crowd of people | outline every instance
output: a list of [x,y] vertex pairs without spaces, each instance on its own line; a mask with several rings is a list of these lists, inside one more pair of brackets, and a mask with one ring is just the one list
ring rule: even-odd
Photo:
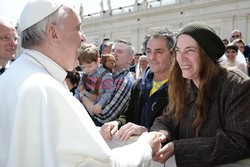
[[[176,165],[181,167],[200,166],[208,167],[231,163],[240,164],[250,164],[250,103],[250,91],[249,66],[250,46],[245,43],[239,30],[233,30],[230,40],[220,38],[210,26],[201,22],[192,22],[181,28],[176,34],[167,28],[154,28],[148,32],[142,44],[142,50],[137,52],[131,43],[122,39],[112,42],[110,38],[105,38],[100,46],[94,43],[88,43],[82,29],[81,20],[74,7],[68,6],[59,1],[43,0],[30,0],[25,6],[21,14],[19,26],[20,41],[15,26],[6,20],[0,20],[0,137],[0,166],[9,167],[41,167],[106,166],[151,166],[153,160],[164,164],[170,157],[175,156]],[[115,134],[122,141],[127,141],[131,136],[138,135],[138,140],[131,144],[122,147],[110,149],[105,141],[112,141]],[[18,41],[24,50],[20,56],[13,62]],[[35,17],[31,17],[34,10],[39,14]]]
[[249,59],[250,55],[250,44],[246,44],[243,40],[242,33],[239,31],[241,30],[233,30],[231,34],[230,41],[230,42],[226,39],[223,40],[224,44],[225,44],[226,50],[225,54],[221,57],[220,62],[220,64],[227,67],[228,66],[235,67],[239,69],[244,73],[249,76],[250,76],[250,63]]

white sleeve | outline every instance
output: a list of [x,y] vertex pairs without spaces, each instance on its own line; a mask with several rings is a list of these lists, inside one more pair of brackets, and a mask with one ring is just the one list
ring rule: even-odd
[[86,111],[80,102],[68,92],[54,86],[43,87],[39,87],[29,87],[20,94],[20,100],[18,104],[18,109],[13,129],[12,133],[14,134],[11,141],[11,146],[13,149],[8,153],[12,155],[9,157],[12,162],[12,167],[16,167],[20,166],[31,167],[35,166],[38,167],[48,166],[63,167],[82,166],[87,167],[91,166],[96,167],[106,167],[115,166],[128,167],[149,166],[152,152],[149,144],[142,140],[127,146],[111,150],[102,137]]
[[120,166],[123,167],[148,167],[152,166],[152,160],[151,162],[152,156],[152,150],[148,143],[143,141],[138,141],[131,144],[121,147],[116,148],[112,150],[111,154],[111,158],[113,162],[112,165],[112,167]]

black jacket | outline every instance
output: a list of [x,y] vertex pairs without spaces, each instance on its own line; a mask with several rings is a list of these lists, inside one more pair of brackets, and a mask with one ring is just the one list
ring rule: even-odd
[[148,128],[151,127],[155,118],[162,115],[163,110],[168,103],[168,95],[167,90],[168,88],[167,83],[163,84],[155,93],[150,96],[150,91],[153,85],[152,86],[153,78],[154,74],[149,69],[144,78],[139,79],[134,85],[132,90],[131,97],[128,108],[125,113],[118,118],[120,125],[119,127],[129,122],[144,126]]

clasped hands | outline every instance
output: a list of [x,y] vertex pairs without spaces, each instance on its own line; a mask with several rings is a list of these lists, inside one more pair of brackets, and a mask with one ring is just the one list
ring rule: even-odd
[[152,159],[155,161],[163,164],[164,163],[171,157],[173,156],[174,152],[174,146],[173,142],[169,142],[164,146],[162,148],[162,143],[164,143],[168,140],[167,139],[166,135],[160,132],[159,132],[153,131],[155,132],[144,133],[140,136],[138,140],[144,136],[142,135],[149,135],[148,142],[152,149]]
[[118,132],[118,124],[120,124],[116,121],[110,121],[112,122],[105,123],[101,128],[100,132],[104,139],[109,141],[112,140],[113,135],[116,134],[119,140],[126,141],[130,136],[135,135],[142,135],[137,139],[140,140],[140,138],[146,138],[147,136],[147,142],[148,142],[152,149],[152,156],[153,160],[158,162],[161,163],[165,163],[174,153],[174,146],[173,142],[170,142],[166,144],[166,145],[162,147],[162,144],[167,142],[168,141],[167,136],[163,133],[159,132],[155,132],[143,133],[148,131],[148,129],[142,126],[134,124],[135,123],[128,123],[122,126]]

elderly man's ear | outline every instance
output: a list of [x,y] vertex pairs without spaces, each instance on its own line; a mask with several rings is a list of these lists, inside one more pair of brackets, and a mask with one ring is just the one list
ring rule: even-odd
[[52,24],[50,24],[47,29],[47,38],[52,42],[56,42],[57,44],[57,40],[59,39],[59,33],[58,35],[59,31],[58,32],[59,28]]

